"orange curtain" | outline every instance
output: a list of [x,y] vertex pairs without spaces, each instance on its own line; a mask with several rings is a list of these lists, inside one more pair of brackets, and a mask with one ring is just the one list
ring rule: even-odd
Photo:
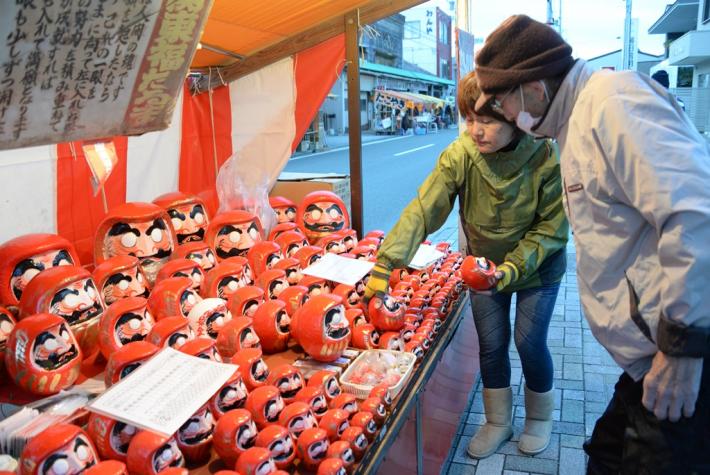
[[296,124],[296,134],[292,146],[292,150],[296,149],[323,102],[343,69],[345,57],[345,35],[342,34],[297,54],[295,64],[295,73],[297,93],[295,116]]
[[[73,147],[68,143],[57,144],[57,199],[56,203],[57,225],[57,232],[75,245],[83,266],[93,263],[93,246],[94,232],[105,215],[104,204],[101,191],[94,197],[91,185],[91,172],[83,154],[81,142],[73,142]],[[118,158],[118,162],[105,184],[104,188],[108,209],[126,201],[127,147],[127,136],[113,137]],[[31,199],[31,186],[28,190],[28,199]]]
[[[212,117],[210,113],[210,97],[208,93],[192,96],[186,84],[183,91],[182,132],[179,172],[179,190],[187,193],[196,194],[209,189],[214,189],[218,168],[232,155],[232,138],[231,107],[228,86],[221,86],[213,90],[212,97]],[[216,149],[217,166],[215,170],[215,150]],[[212,131],[212,122],[214,126],[214,137]]]

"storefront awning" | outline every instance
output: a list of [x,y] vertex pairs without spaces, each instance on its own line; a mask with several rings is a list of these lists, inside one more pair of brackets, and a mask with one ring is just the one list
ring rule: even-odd
[[225,81],[230,81],[343,33],[345,29],[345,14],[357,10],[360,24],[365,25],[424,2],[426,0],[271,0],[267,2],[254,2],[250,0],[215,0],[201,39],[201,48],[196,52],[191,65],[192,71],[208,72],[210,67],[221,67],[220,76]]

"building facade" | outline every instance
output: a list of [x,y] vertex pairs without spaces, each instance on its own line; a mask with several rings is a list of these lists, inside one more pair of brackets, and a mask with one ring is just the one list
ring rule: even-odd
[[[587,59],[588,64],[598,70],[604,69],[617,70],[623,69],[622,64],[622,51],[620,49],[615,51],[598,56],[593,58]],[[658,56],[646,53],[639,50],[638,54],[637,71],[650,75],[651,68],[658,64],[664,59],[663,55]]]
[[[710,133],[710,0],[677,0],[668,6],[656,22],[649,29],[649,34],[664,34],[666,38],[666,58],[663,64],[668,66],[669,77],[675,77],[675,81],[671,78],[671,88],[684,102],[686,111],[701,132]],[[652,71],[659,70],[664,66],[658,65]],[[670,68],[679,68],[674,71]]]

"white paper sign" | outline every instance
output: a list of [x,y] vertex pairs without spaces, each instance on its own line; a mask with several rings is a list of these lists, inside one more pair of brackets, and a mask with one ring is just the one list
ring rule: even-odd
[[89,406],[90,410],[138,427],[169,436],[175,433],[183,423],[213,396],[236,370],[239,366],[220,363],[186,354],[167,347],[92,402]]
[[328,253],[315,263],[303,270],[304,274],[348,285],[353,286],[365,276],[374,266],[373,262],[343,257],[332,253]]
[[409,265],[412,268],[418,270],[424,269],[445,255],[444,253],[438,250],[433,246],[421,244],[415,255]]

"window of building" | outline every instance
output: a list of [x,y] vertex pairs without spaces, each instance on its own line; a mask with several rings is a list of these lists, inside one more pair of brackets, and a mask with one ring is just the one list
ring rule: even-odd
[[700,88],[710,88],[710,73],[704,73],[698,75],[698,83],[697,87]]
[[421,37],[421,20],[416,20],[414,21],[406,21],[404,29],[404,39],[417,39]]
[[704,2],[702,16],[702,23],[706,23],[710,21],[710,0],[705,0]]
[[677,78],[677,87],[693,87],[693,82],[694,68],[691,66],[684,66],[682,67],[678,67]]
[[446,22],[442,21],[439,21],[439,42],[445,44],[449,44],[449,26]]
[[451,78],[451,74],[450,65],[449,61],[445,59],[440,59],[439,68],[439,76],[443,78],[449,79]]

